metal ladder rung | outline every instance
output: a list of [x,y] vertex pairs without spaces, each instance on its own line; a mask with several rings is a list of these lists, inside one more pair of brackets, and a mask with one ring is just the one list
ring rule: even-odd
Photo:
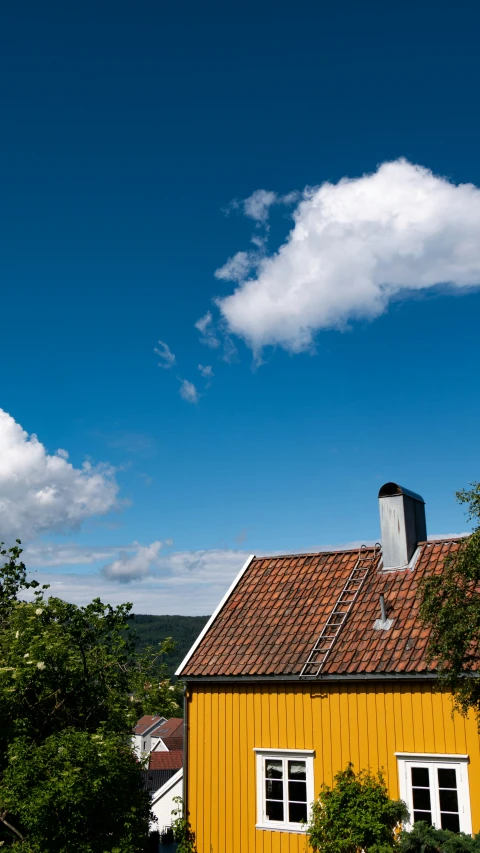
[[[365,545],[359,551],[356,563],[351,571],[346,583],[331,612],[300,673],[300,677],[314,678],[318,677],[353,606],[361,590],[370,569],[377,557],[380,547],[377,542],[372,555],[367,556],[364,552]],[[313,672],[308,672],[313,668],[317,669]]]

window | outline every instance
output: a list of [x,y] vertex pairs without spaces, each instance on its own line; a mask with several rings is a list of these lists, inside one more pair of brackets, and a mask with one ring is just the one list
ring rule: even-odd
[[298,750],[298,751],[256,749],[257,771],[257,828],[282,830],[298,832],[304,830],[303,824],[308,821],[310,805],[314,798],[313,787],[313,751]]
[[432,755],[415,754],[411,755],[397,753],[400,778],[400,794],[409,808],[411,825],[421,820],[440,829],[448,829],[454,832],[472,833],[468,779],[468,756]]

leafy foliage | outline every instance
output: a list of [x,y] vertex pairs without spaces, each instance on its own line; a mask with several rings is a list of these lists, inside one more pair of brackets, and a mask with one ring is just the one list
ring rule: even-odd
[[390,800],[381,772],[376,776],[364,770],[356,774],[350,762],[344,770],[340,771],[334,778],[334,784],[332,788],[324,784],[317,800],[312,804],[312,815],[307,831],[310,846],[320,853],[369,853],[386,853],[398,847],[398,837],[397,826],[403,821],[408,819],[408,810],[403,800]]
[[[15,547],[1,554],[8,559],[0,573],[0,840],[5,847],[14,847],[23,853],[63,853],[73,850],[83,853],[135,853],[143,851],[148,830],[149,797],[141,785],[141,769],[130,746],[130,730],[141,714],[156,712],[168,717],[178,714],[177,694],[167,678],[161,654],[171,651],[172,643],[168,641],[156,651],[147,648],[142,656],[136,655],[128,632],[131,604],[113,608],[97,599],[83,608],[46,595],[46,588],[27,581],[19,542]],[[34,588],[34,602],[20,600],[21,591]]]
[[478,669],[480,662],[480,483],[472,483],[471,488],[457,493],[458,501],[468,506],[467,516],[474,524],[473,534],[460,542],[459,550],[447,558],[441,574],[425,578],[420,587],[420,615],[431,631],[428,652],[429,662],[439,670],[441,687],[452,691],[457,709],[466,714],[471,707],[475,710],[480,726],[480,679]]
[[402,831],[400,838],[400,853],[480,853],[480,834],[473,836],[462,833],[454,833],[450,831],[436,829],[422,821],[415,823],[411,831]]
[[173,819],[172,826],[174,839],[177,844],[177,853],[197,853],[197,848],[195,842],[195,833],[192,831],[190,823],[184,815],[184,805],[181,797],[175,797],[176,808],[172,812]]

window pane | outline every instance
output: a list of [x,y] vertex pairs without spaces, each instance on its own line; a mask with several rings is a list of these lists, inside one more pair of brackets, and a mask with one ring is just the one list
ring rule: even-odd
[[306,802],[307,798],[306,791],[306,782],[294,782],[290,781],[288,784],[289,800],[304,802]]
[[284,815],[283,802],[275,801],[268,801],[267,799],[265,806],[266,817],[270,820],[283,821]]
[[413,822],[421,821],[425,821],[430,825],[432,825],[432,821],[431,812],[423,811],[414,811],[413,816]]
[[283,781],[271,780],[267,779],[265,783],[266,798],[273,800],[283,800]]
[[299,823],[307,820],[307,803],[289,803],[289,822],[294,823]]
[[429,771],[427,767],[422,768],[416,767],[412,767],[411,769],[412,785],[417,787],[429,787]]
[[302,761],[288,761],[288,773],[289,779],[298,780],[306,780],[306,763]]
[[453,832],[460,832],[459,814],[447,814],[441,813],[441,825],[442,829],[447,829]]
[[265,774],[267,778],[275,778],[279,779],[283,778],[282,761],[276,760],[267,759],[265,762]]
[[431,806],[430,791],[425,788],[412,788],[413,802],[413,806],[414,810],[430,810]]
[[455,769],[438,769],[438,782],[440,788],[450,788],[455,789],[457,788],[456,779],[456,773]]
[[458,812],[458,800],[457,791],[453,790],[445,790],[439,789],[440,809],[441,811],[454,812]]

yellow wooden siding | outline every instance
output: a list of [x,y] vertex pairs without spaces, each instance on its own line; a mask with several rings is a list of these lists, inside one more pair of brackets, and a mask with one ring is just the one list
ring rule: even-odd
[[431,683],[366,683],[357,682],[317,685],[236,685],[234,690],[226,685],[192,685],[189,696],[188,789],[188,809],[200,853],[305,853],[306,843],[304,835],[255,829],[256,812],[255,748],[315,749],[314,768],[315,794],[323,782],[331,785],[334,774],[351,760],[356,768],[383,769],[391,796],[399,796],[396,752],[416,752],[469,754],[469,777],[473,832],[480,832],[480,739],[473,715],[466,719],[456,714],[453,719],[451,698],[434,691]]

